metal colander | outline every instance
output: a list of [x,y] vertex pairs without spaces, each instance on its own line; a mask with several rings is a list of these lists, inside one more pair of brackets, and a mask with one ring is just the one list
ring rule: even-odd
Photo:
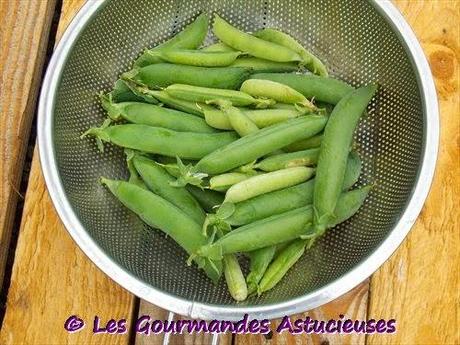
[[[113,0],[109,1],[89,1],[76,16],[57,48],[47,72],[40,100],[39,115],[39,143],[42,166],[51,197],[64,224],[77,243],[100,268],[117,282],[143,299],[167,309],[190,317],[208,319],[213,318],[236,319],[247,313],[254,317],[272,318],[307,310],[329,301],[349,290],[367,277],[390,256],[403,239],[418,215],[427,194],[434,170],[438,141],[438,118],[436,96],[428,65],[413,33],[390,2],[322,0],[215,0],[135,1]],[[99,177],[126,178],[125,158],[121,149],[106,144],[105,153],[100,153],[92,139],[80,140],[79,135],[90,126],[100,125],[105,116],[97,97],[98,92],[110,89],[120,73],[129,69],[132,62],[144,48],[160,43],[178,32],[202,11],[219,14],[241,29],[252,31],[265,27],[277,27],[291,34],[323,60],[333,75],[355,86],[377,81],[381,87],[356,133],[356,147],[365,163],[359,185],[373,183],[375,187],[359,213],[348,221],[331,230],[306,253],[276,288],[260,297],[251,298],[238,304],[229,296],[223,279],[216,287],[198,270],[185,264],[187,254],[159,231],[147,227],[98,183]],[[210,34],[205,43],[214,41]]]

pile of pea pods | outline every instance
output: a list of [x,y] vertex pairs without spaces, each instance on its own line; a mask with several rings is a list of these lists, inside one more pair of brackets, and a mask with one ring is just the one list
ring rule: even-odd
[[[89,129],[82,137],[93,137],[101,151],[106,142],[125,148],[129,181],[115,180],[103,177],[101,181],[119,201],[149,225],[163,231],[189,254],[188,265],[196,264],[214,283],[224,276],[231,296],[237,301],[261,294],[275,287],[289,270],[326,230],[353,216],[365,201],[371,186],[352,189],[361,174],[361,159],[352,149],[353,135],[361,116],[377,90],[377,85],[369,85],[356,89],[344,82],[330,77],[324,64],[288,34],[276,29],[266,28],[251,34],[241,31],[216,15],[211,29],[218,42],[202,48],[209,25],[207,15],[201,14],[182,31],[169,40],[142,53],[131,70],[122,74],[111,91],[99,97],[108,117],[101,127]],[[249,272],[245,276],[238,262],[243,254],[250,259]]]

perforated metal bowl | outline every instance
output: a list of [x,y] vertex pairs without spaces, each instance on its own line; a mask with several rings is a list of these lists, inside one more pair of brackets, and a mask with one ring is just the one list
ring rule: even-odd
[[[438,143],[438,115],[436,95],[429,67],[414,34],[391,3],[355,0],[273,0],[267,1],[221,0],[89,1],[77,15],[63,37],[50,63],[43,86],[39,110],[39,144],[41,161],[48,188],[56,208],[69,233],[92,261],[114,280],[143,299],[177,313],[195,318],[210,318],[236,319],[247,313],[254,317],[273,318],[314,308],[335,298],[354,287],[377,269],[392,253],[403,240],[416,218],[427,195],[434,170]],[[330,231],[300,261],[277,287],[259,298],[251,298],[243,303],[235,303],[228,294],[223,281],[216,287],[197,270],[186,266],[184,252],[172,241],[159,232],[146,227],[132,214],[120,205],[98,182],[100,176],[123,178],[127,177],[122,150],[107,145],[105,154],[100,153],[92,140],[80,140],[79,135],[90,126],[100,124],[105,115],[96,96],[99,91],[108,90],[121,72],[129,68],[132,61],[144,47],[156,44],[175,34],[201,12],[218,13],[240,28],[251,31],[264,27],[278,27],[291,34],[325,61],[332,74],[356,86],[377,81],[381,86],[375,101],[370,107],[369,116],[362,120],[356,135],[359,151],[364,161],[364,170],[359,184],[374,183],[375,187],[360,212],[350,220]]]

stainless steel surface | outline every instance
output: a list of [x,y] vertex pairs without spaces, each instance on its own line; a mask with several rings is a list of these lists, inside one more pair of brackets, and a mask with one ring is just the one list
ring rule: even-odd
[[[131,1],[89,1],[77,15],[64,35],[52,58],[44,81],[39,108],[39,143],[41,163],[49,191],[59,215],[75,241],[100,268],[114,280],[143,299],[176,313],[196,318],[238,319],[247,312],[253,317],[273,318],[314,308],[343,294],[372,274],[392,253],[402,241],[413,224],[427,195],[434,171],[438,144],[438,113],[435,89],[427,61],[411,29],[390,2],[302,0],[272,1],[197,1]],[[186,256],[180,248],[158,231],[148,228],[115,200],[98,182],[100,176],[126,178],[123,155],[120,149],[107,145],[105,153],[99,153],[92,139],[80,140],[79,135],[90,126],[100,124],[104,116],[96,95],[100,90],[108,90],[119,74],[130,67],[130,63],[144,47],[155,45],[174,34],[202,11],[220,14],[242,29],[250,31],[267,26],[278,27],[293,35],[325,61],[332,74],[356,86],[377,81],[381,88],[369,111],[369,116],[362,120],[356,135],[357,147],[364,161],[364,172],[358,184],[374,183],[375,187],[361,211],[352,219],[332,230],[308,252],[277,287],[259,298],[251,298],[243,303],[235,303],[227,292],[223,281],[216,287],[196,270],[185,265]]]

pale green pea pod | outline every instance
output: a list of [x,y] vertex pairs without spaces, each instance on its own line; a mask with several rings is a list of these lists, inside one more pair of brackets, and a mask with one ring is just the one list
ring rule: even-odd
[[202,51],[215,52],[235,52],[235,50],[221,42],[218,42],[208,46],[201,49]]
[[260,39],[242,31],[234,27],[217,15],[216,14],[213,26],[213,33],[225,44],[235,49],[256,57],[263,58],[269,60],[281,62],[296,61],[301,61],[302,59],[297,53],[281,45],[272,43],[265,40]]
[[247,298],[248,292],[246,282],[240,266],[238,260],[234,254],[230,254],[228,255],[224,255],[223,259],[224,269],[224,274],[228,289],[232,297],[238,302],[243,301]]
[[250,68],[253,73],[272,73],[293,72],[298,70],[299,68],[298,64],[294,62],[282,62],[272,61],[255,57],[249,56],[240,56],[229,66],[234,67],[239,67]]
[[[239,108],[258,128],[264,128],[287,120],[293,118],[298,117],[304,114],[301,110],[292,106],[288,109],[257,109]],[[233,128],[228,118],[223,111],[209,106],[202,107],[206,123],[213,128],[224,130],[232,130]]]
[[307,68],[309,70],[315,74],[327,77],[328,75],[327,69],[323,63],[314,55],[308,51],[299,43],[293,38],[289,35],[281,31],[271,28],[268,28],[261,30],[254,33],[254,36],[286,47],[294,51],[301,56],[304,64]]
[[300,151],[308,149],[316,148],[320,147],[322,139],[323,139],[323,134],[321,133],[310,138],[299,141],[291,144],[282,149],[287,152],[293,152]]
[[208,31],[209,22],[207,16],[203,13],[198,16],[194,21],[183,29],[183,30],[167,41],[149,50],[147,50],[135,61],[134,65],[137,67],[141,67],[156,63],[162,60],[150,53],[164,49],[197,49],[202,43]]
[[251,177],[230,187],[226,194],[224,203],[237,203],[252,198],[256,196],[292,186],[303,182],[312,177],[314,173],[314,169],[305,167],[296,167],[292,168],[289,168],[276,171]]
[[227,191],[230,187],[234,185],[251,177],[251,175],[242,173],[232,172],[231,173],[227,173],[211,177],[209,181],[209,188],[216,191],[223,192]]
[[[173,204],[149,191],[128,182],[101,178],[101,183],[107,186],[122,204],[139,216],[143,221],[153,228],[157,228],[165,233],[175,241],[190,255],[196,252],[199,248],[207,243],[207,238],[202,235],[200,226],[191,218]],[[222,269],[222,262],[214,259],[213,261],[197,257],[193,258],[199,267],[204,269],[206,273],[215,283],[221,275]]]
[[254,168],[269,172],[292,167],[305,166],[310,166],[316,164],[319,152],[319,148],[312,149],[301,151],[289,153],[283,153],[275,155],[269,157],[264,159],[258,163],[254,165]]
[[158,50],[151,53],[152,55],[157,56],[161,59],[170,63],[206,67],[222,67],[231,65],[241,53],[236,51],[230,52],[209,51],[197,50],[175,49],[169,49],[165,50]]
[[227,118],[232,128],[242,137],[247,135],[258,131],[259,129],[255,123],[251,121],[249,117],[242,111],[238,108],[234,107],[230,102],[222,100],[216,100],[207,103],[214,104],[218,105],[223,112]]
[[272,261],[275,255],[276,251],[276,246],[270,246],[253,251],[248,253],[250,258],[250,268],[249,266],[250,273],[247,275],[246,280],[249,295],[257,291],[257,287],[259,282],[262,278],[271,261]]
[[275,100],[276,102],[298,104],[313,112],[318,110],[315,105],[311,102],[303,95],[289,86],[276,82],[268,80],[256,79],[249,79],[244,81],[240,88],[241,91],[255,97],[267,98]]
[[201,87],[182,84],[173,84],[164,89],[165,92],[172,97],[191,102],[196,102],[205,103],[217,100],[223,100],[231,102],[235,106],[243,106],[254,105],[255,107],[262,108],[267,107],[274,103],[274,101],[269,99],[261,99],[255,98],[250,95],[240,91],[223,89],[218,89]]

